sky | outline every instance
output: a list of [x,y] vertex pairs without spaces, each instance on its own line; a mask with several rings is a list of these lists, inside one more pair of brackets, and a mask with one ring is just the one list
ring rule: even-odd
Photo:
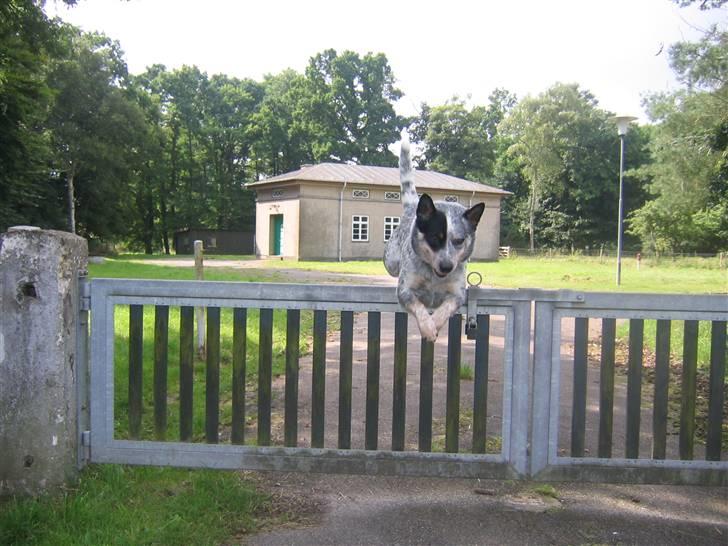
[[596,97],[601,108],[616,113],[638,116],[640,122],[648,121],[641,104],[646,94],[680,88],[669,66],[668,48],[677,41],[694,41],[714,22],[726,27],[728,8],[701,12],[696,8],[679,8],[669,0],[450,0],[446,1],[304,0],[286,2],[273,0],[82,0],[71,9],[56,0],[47,0],[46,11],[88,31],[99,31],[120,42],[131,73],[140,73],[150,64],[161,63],[171,69],[194,64],[210,75],[218,73],[261,81],[265,74],[275,74],[289,67],[302,73],[311,57],[327,48],[386,54],[403,97],[396,106],[398,114],[415,115],[422,102],[438,106],[457,94],[472,104],[487,104],[490,93],[500,86],[520,97],[536,96],[558,82],[577,83]]

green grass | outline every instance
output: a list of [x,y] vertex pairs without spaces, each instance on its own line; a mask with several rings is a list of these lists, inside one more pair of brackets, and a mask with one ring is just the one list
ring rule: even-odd
[[460,374],[459,376],[461,380],[473,381],[474,377],[474,370],[470,365],[466,364],[461,364],[460,369]]
[[504,288],[532,287],[550,289],[568,289],[592,291],[676,293],[699,293],[728,294],[728,269],[720,269],[716,258],[715,264],[697,262],[693,259],[670,261],[649,264],[643,263],[638,272],[635,259],[623,259],[621,285],[616,286],[616,263],[614,259],[601,261],[597,258],[583,257],[539,258],[516,257],[489,263],[470,263],[468,270],[480,272],[483,277],[483,285]]
[[[194,267],[166,266],[134,262],[139,257],[106,259],[102,264],[89,264],[89,277],[170,280],[195,280]],[[204,272],[205,280],[218,281],[259,282],[279,282],[284,278],[274,271],[262,273],[256,270],[221,267],[207,267]]]
[[[549,289],[569,289],[589,291],[728,294],[728,268],[720,268],[717,258],[692,258],[652,260],[643,260],[639,271],[634,258],[622,259],[622,284],[618,288],[615,281],[616,259],[577,256],[547,257],[523,257],[519,256],[492,262],[474,262],[469,264],[468,271],[478,271],[483,277],[483,285],[501,288],[535,287]],[[205,278],[212,280],[281,280],[276,275],[277,269],[288,269],[370,275],[387,275],[381,260],[337,262],[318,262],[287,260],[264,260],[257,263],[254,271],[221,267],[206,267]],[[162,256],[124,255],[97,265],[92,263],[90,268],[92,276],[106,276],[136,278],[195,278],[191,267],[163,267],[133,263],[129,260],[163,259],[191,259],[190,256]],[[204,260],[239,260],[248,258],[237,256],[206,256]],[[179,270],[180,273],[160,270]]]
[[558,493],[556,489],[552,485],[548,484],[542,484],[534,488],[534,492],[542,496],[546,497],[550,497],[558,500]]
[[267,499],[235,473],[205,470],[188,470],[106,465],[88,467],[82,474],[77,488],[55,496],[45,496],[38,499],[13,499],[0,504],[0,545],[46,545],[50,546],[122,544],[135,545],[149,544],[170,545],[186,544],[205,545],[239,542],[241,536],[257,528],[255,514],[265,506]]
[[[710,366],[711,338],[712,323],[709,321],[699,321],[697,361],[699,369],[703,369],[707,372]],[[671,322],[670,345],[670,353],[674,356],[676,361],[682,361],[683,355],[684,329],[684,321],[676,320]],[[643,343],[646,348],[653,352],[655,351],[656,335],[656,328],[657,324],[656,320],[644,320],[644,326]],[[625,342],[629,339],[629,322],[627,321],[617,326],[617,338]]]

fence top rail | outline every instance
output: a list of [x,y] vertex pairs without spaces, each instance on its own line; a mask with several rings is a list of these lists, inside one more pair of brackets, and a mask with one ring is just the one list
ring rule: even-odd
[[[148,299],[150,304],[165,299],[201,304],[206,303],[198,300],[212,300],[229,304],[238,300],[266,303],[273,307],[286,307],[287,303],[298,302],[302,307],[323,308],[329,303],[334,308],[343,308],[348,306],[380,308],[388,310],[397,310],[398,305],[395,286],[340,285],[214,281],[197,281],[95,278],[91,280],[91,296]],[[505,289],[470,287],[468,291],[468,299],[477,303],[477,307],[492,306],[507,306],[515,302],[552,302],[557,309],[594,310],[656,311],[660,312],[681,311],[716,313],[728,317],[728,295],[627,293],[605,292],[585,292],[569,290],[550,290],[535,288]],[[467,307],[463,306],[459,312],[467,314]]]

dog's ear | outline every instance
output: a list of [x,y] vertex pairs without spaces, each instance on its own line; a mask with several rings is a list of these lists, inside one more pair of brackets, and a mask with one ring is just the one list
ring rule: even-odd
[[429,195],[425,193],[423,193],[418,203],[417,212],[417,216],[418,220],[427,221],[434,215],[435,211],[435,207],[434,203]]
[[482,216],[485,207],[484,203],[479,203],[468,209],[463,213],[463,217],[467,220],[472,229],[475,230]]

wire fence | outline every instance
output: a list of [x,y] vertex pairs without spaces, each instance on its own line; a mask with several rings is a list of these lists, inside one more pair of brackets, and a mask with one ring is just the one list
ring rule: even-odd
[[[599,258],[604,260],[617,258],[617,249],[595,248],[589,247],[578,249],[541,248],[534,249],[506,246],[501,246],[499,250],[499,258],[528,257],[551,258],[590,257]],[[728,268],[728,252],[708,253],[683,253],[671,252],[659,253],[652,251],[622,251],[622,258],[648,262],[673,261],[692,261],[706,265],[716,264],[719,268]]]

